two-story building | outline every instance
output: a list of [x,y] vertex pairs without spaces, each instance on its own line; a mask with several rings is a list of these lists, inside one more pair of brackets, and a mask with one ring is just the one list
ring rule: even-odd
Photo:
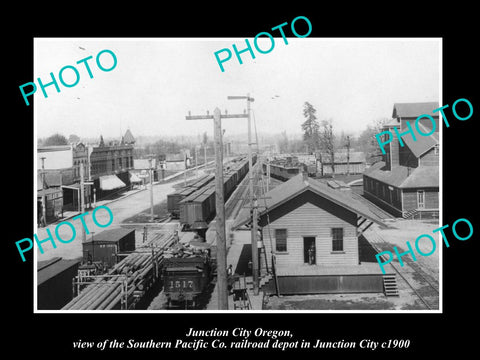
[[[80,210],[80,193],[79,189],[80,175],[80,169],[83,168],[85,178],[88,170],[88,151],[86,146],[82,143],[51,146],[39,146],[37,149],[37,170],[39,179],[37,191],[41,203],[47,201],[45,205],[46,216],[45,220],[49,222],[54,220],[59,216],[55,215],[65,210]],[[52,197],[55,192],[55,207],[50,207],[49,199],[43,197]],[[85,202],[89,197],[89,189],[85,188]],[[39,220],[42,214],[39,212]]]
[[[129,130],[127,134],[119,141],[110,141],[106,145],[101,135],[98,146],[91,146],[89,150],[90,165],[89,180],[93,181],[93,187],[96,194],[96,198],[102,198],[109,195],[113,192],[117,192],[130,187],[130,175],[129,170],[133,169],[133,147],[134,141]],[[129,141],[125,143],[125,136]]]
[[[430,102],[426,103],[403,103],[394,105],[393,118],[390,122],[384,125],[384,131],[388,130],[395,135],[394,128],[401,134],[408,131],[408,122],[415,133],[415,140],[410,132],[402,136],[404,146],[400,146],[400,143],[396,136],[389,144],[385,145],[385,154],[382,161],[365,170],[363,178],[364,196],[395,216],[402,217],[438,217],[439,205],[439,132],[440,125],[438,113],[431,112],[439,107],[437,102]],[[421,118],[415,126],[416,118],[424,114],[428,114],[435,120],[435,126],[428,118]],[[423,136],[416,131],[417,126],[425,134],[432,132],[433,126],[436,128],[430,136]]]

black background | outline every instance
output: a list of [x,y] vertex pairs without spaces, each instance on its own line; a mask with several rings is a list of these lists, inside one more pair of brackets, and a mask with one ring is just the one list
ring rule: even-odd
[[[402,351],[361,351],[365,354],[386,356],[396,353],[439,355],[451,349],[462,354],[476,347],[477,277],[475,266],[478,249],[479,221],[474,205],[478,202],[477,183],[478,153],[477,149],[479,104],[477,91],[472,91],[478,80],[476,46],[479,40],[473,33],[476,23],[474,7],[458,3],[423,8],[417,3],[404,3],[378,7],[360,2],[353,6],[344,2],[335,7],[319,2],[300,3],[296,1],[260,7],[258,3],[223,3],[216,5],[182,3],[179,10],[163,3],[140,4],[119,2],[100,8],[98,4],[47,5],[6,11],[3,25],[3,74],[8,80],[2,84],[4,154],[2,180],[4,216],[2,257],[4,261],[2,289],[4,325],[8,333],[2,350],[33,350],[34,356],[48,355],[54,358],[74,353],[93,354],[99,352],[73,350],[72,342],[77,340],[92,341],[117,338],[121,342],[129,339],[166,341],[184,337],[188,328],[203,329],[232,329],[236,327],[292,330],[296,339],[336,341],[411,339],[410,349]],[[443,224],[451,224],[459,218],[468,218],[474,226],[474,235],[467,241],[456,241],[449,230],[450,248],[443,248],[444,314],[139,314],[33,314],[33,256],[28,255],[26,263],[22,263],[15,246],[15,241],[33,236],[33,205],[34,194],[33,173],[33,107],[25,104],[17,86],[33,80],[33,37],[231,37],[252,38],[257,34],[301,15],[308,17],[312,24],[312,37],[443,37],[443,104],[451,104],[459,98],[467,98],[474,105],[473,117],[463,122],[455,119],[450,110],[445,111],[451,126],[443,130]],[[353,355],[352,351],[318,351],[315,356]],[[142,350],[146,354],[162,357],[164,353],[179,354],[177,350]],[[223,351],[209,354],[227,356]],[[306,354],[306,350],[296,349],[300,354]],[[287,67],[284,71],[296,71]]]

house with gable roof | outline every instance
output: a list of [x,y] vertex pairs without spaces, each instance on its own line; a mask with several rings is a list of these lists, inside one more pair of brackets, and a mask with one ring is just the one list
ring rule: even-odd
[[[385,278],[397,285],[392,269],[383,274],[375,258],[364,256],[366,246],[373,252],[368,242],[360,235],[374,223],[382,227],[387,227],[382,219],[375,213],[351,191],[332,187],[322,181],[308,177],[306,173],[301,173],[264,194],[264,200],[258,200],[258,223],[261,234],[260,268],[275,274],[275,281],[267,284],[275,284],[277,294],[340,293],[385,292]],[[234,230],[251,222],[248,209],[243,209],[232,226]]]
[[[401,137],[403,145],[402,147],[397,137],[385,146],[385,154],[382,161],[365,170],[363,177],[364,196],[396,217],[404,217],[423,218],[438,217],[439,211],[439,129],[440,125],[438,113],[432,112],[439,107],[438,102],[427,102],[423,103],[395,103],[391,121],[384,125],[383,131],[390,130],[393,134],[395,127],[400,134],[408,131],[408,122],[415,135],[408,133]],[[429,114],[434,120],[434,124],[430,119],[425,117],[418,120],[415,126],[416,119],[422,114]],[[424,136],[417,131],[430,135]]]

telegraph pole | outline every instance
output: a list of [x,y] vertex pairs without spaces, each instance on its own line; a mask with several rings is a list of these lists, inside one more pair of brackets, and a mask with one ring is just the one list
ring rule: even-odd
[[213,116],[208,114],[206,115],[190,115],[186,116],[186,120],[193,120],[214,119],[214,125],[215,160],[216,164],[215,176],[216,202],[216,232],[217,254],[217,276],[218,298],[218,304],[219,310],[228,310],[227,266],[225,218],[225,213],[223,173],[223,151],[221,121],[222,118],[243,118],[248,116],[245,114],[236,114],[228,115],[225,111],[225,115],[221,115],[220,110],[215,108]]
[[252,255],[252,271],[254,290],[254,294],[258,296],[259,290],[259,279],[258,275],[259,271],[258,250],[257,241],[257,213],[255,210],[254,202],[257,202],[254,195],[253,172],[253,168],[251,132],[250,102],[254,102],[254,98],[251,98],[248,93],[247,96],[228,96],[227,99],[232,100],[243,99],[247,99],[248,127],[248,146],[249,168],[249,192],[250,206],[252,213],[251,241]]
[[350,136],[347,135],[346,137],[347,143],[346,141],[347,153],[347,177],[349,174],[350,154]]
[[195,149],[195,163],[196,175],[197,180],[198,178],[198,147],[196,144]]
[[[84,196],[85,198],[84,189],[84,185],[85,187],[84,180],[84,167],[82,163],[80,163],[80,195],[81,213],[82,215],[85,211],[85,205]],[[86,236],[85,227],[82,226],[82,243],[87,241],[86,240]]]
[[154,219],[154,214],[153,205],[154,207],[153,200],[153,178],[152,173],[153,175],[152,160],[152,155],[150,155],[149,158],[149,167],[150,185],[150,216],[152,223]]
[[44,160],[47,158],[45,157],[41,157],[42,163],[42,188],[43,192],[42,197],[42,213],[43,221],[42,225],[45,226],[46,226],[46,204],[45,187],[45,179]]

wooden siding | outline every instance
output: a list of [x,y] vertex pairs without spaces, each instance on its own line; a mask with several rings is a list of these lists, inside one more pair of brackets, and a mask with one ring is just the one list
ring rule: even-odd
[[[348,169],[350,173],[350,174],[363,173],[365,169],[365,164],[363,163],[350,163],[348,167],[346,163],[338,163],[340,164],[335,163],[334,166],[335,170],[335,174],[346,174]],[[323,173],[326,174],[331,174],[332,172],[331,164],[329,163],[323,163]]]
[[396,138],[389,144],[390,146],[390,164],[389,168],[390,170],[400,164],[399,153],[399,149],[400,147],[399,142]]
[[436,149],[432,148],[419,158],[419,165],[426,166],[439,166],[439,153],[435,154],[435,150]]
[[[424,188],[426,189],[418,189],[424,191],[424,198],[425,204],[424,209],[438,209],[439,205],[439,193],[437,189]],[[412,210],[418,208],[417,199],[417,189],[404,189],[403,192],[403,198],[404,206],[403,210],[406,211]]]
[[279,284],[279,290],[281,294],[294,294],[337,293],[381,293],[384,291],[383,280],[383,276],[381,275],[349,275],[315,276],[282,276],[278,278]]
[[418,159],[413,153],[407,145],[403,145],[405,146],[399,148],[399,164],[403,166],[414,168],[416,168],[420,165]]
[[[315,244],[316,252],[315,257],[317,265],[334,265],[338,264],[351,265],[358,264],[358,241],[356,235],[356,225],[357,215],[325,199],[320,200],[318,195],[307,192],[281,206],[282,209],[274,209],[270,214],[270,225],[263,224],[262,232],[267,254],[271,254],[270,237],[272,241],[273,250],[276,250],[275,235],[275,229],[287,229],[287,251],[277,253],[277,267],[296,265],[304,265],[304,237],[315,237]],[[332,252],[332,243],[331,228],[343,228],[343,252]],[[272,259],[268,259],[270,267]]]
[[[363,194],[366,198],[383,209],[395,216],[402,216],[402,193],[400,189],[392,186],[393,190],[390,190],[388,185],[377,180],[364,175],[363,178],[364,189]],[[382,195],[385,190],[385,196]]]
[[385,203],[389,206],[401,211],[402,205],[400,191],[400,189],[364,175],[364,186],[365,192],[374,197],[378,198],[380,203]]

